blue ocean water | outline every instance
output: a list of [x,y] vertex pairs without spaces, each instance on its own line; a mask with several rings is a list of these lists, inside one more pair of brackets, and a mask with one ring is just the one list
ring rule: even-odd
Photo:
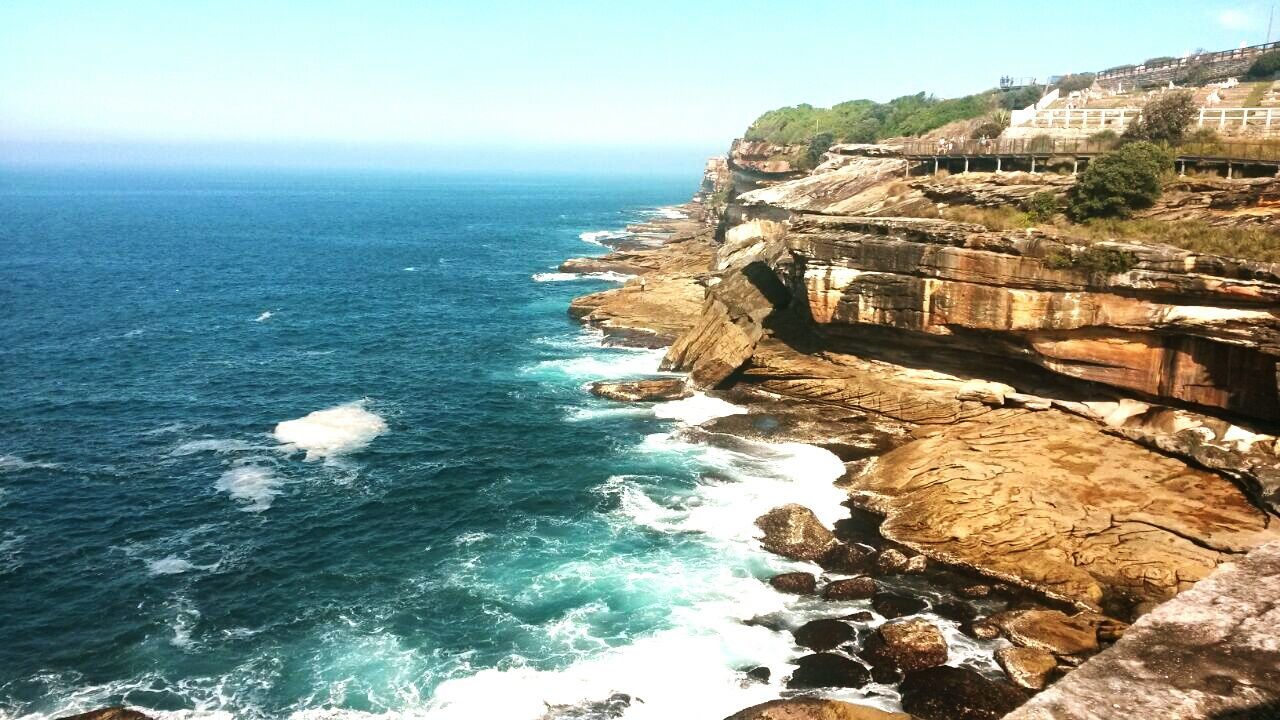
[[649,408],[596,401],[582,387],[590,380],[654,374],[661,351],[610,348],[565,315],[571,297],[611,283],[549,274],[566,257],[604,251],[580,236],[645,219],[692,194],[695,168],[685,177],[506,177],[220,172],[3,171],[0,188],[0,717],[42,718],[119,702],[164,717],[553,717],[621,692],[634,697],[625,717],[716,717],[778,694],[779,684],[743,686],[737,668],[778,663],[794,651],[789,636],[740,620],[799,607],[758,580],[789,565],[753,549],[751,520],[763,510],[789,500],[836,510],[835,457],[809,447],[707,444],[684,429],[684,419],[736,410],[705,397]]

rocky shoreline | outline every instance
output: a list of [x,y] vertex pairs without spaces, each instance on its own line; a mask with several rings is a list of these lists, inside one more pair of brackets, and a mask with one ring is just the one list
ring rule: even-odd
[[[908,717],[808,695],[877,683],[896,686],[903,711],[921,718],[1001,718],[1123,637],[1130,623],[1227,563],[1280,536],[1275,522],[1276,437],[1264,431],[1274,421],[1277,267],[1201,258],[1158,246],[1136,248],[1140,266],[1123,277],[1045,270],[1044,256],[1073,248],[1069,239],[997,233],[956,222],[880,217],[918,205],[926,190],[896,189],[886,172],[902,168],[890,149],[837,149],[812,175],[755,166],[736,146],[734,156],[709,163],[702,189],[682,210],[688,220],[657,221],[643,228],[643,246],[631,242],[604,256],[567,260],[561,271],[635,274],[623,287],[574,299],[569,314],[604,331],[609,342],[669,348],[663,368],[688,372],[688,381],[597,383],[592,392],[626,403],[682,398],[695,387],[749,410],[701,425],[706,433],[822,446],[844,461],[849,518],[828,529],[804,506],[782,506],[757,519],[764,550],[822,568],[764,579],[779,592],[867,606],[791,628],[798,651],[788,667],[744,668],[744,679],[788,675],[784,699],[738,713],[733,718]],[[957,630],[991,655],[988,669],[954,661],[945,635]],[[1153,333],[1191,344],[1152,346],[1143,335]],[[1139,374],[1151,366],[1168,374],[1153,386]],[[1246,367],[1269,368],[1271,379],[1239,374]],[[936,624],[916,617],[927,608]]]

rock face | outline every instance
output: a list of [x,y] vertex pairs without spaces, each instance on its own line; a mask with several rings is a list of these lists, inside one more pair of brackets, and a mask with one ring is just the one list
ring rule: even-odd
[[839,544],[830,530],[823,526],[811,510],[795,503],[770,510],[754,522],[764,533],[761,543],[766,550],[796,560],[817,561]]
[[596,382],[591,384],[590,389],[591,393],[600,397],[623,402],[651,402],[680,399],[691,396],[692,392],[682,378],[672,378],[619,382]]
[[910,620],[884,623],[868,639],[863,655],[875,665],[886,664],[906,672],[914,671],[945,664],[948,657],[948,645],[937,627],[923,620]]
[[1016,708],[1027,698],[1014,687],[992,681],[969,669],[943,666],[908,673],[900,687],[903,709],[920,720],[997,720]]
[[910,716],[900,713],[893,713],[866,706],[857,705],[842,701],[811,698],[798,698],[792,699],[771,701],[745,709],[724,720],[911,720]]
[[1162,602],[1205,576],[1220,563],[1278,535],[1265,516],[1228,480],[1099,432],[1092,423],[1058,411],[1031,412],[1001,408],[972,423],[960,423],[881,456],[851,485],[860,503],[887,516],[880,528],[885,537],[942,561],[968,567],[1095,609],[1111,594]]
[[1280,717],[1280,642],[1275,631],[1280,625],[1280,543],[1270,543],[1231,563],[1225,564],[1197,585],[1138,620],[1115,645],[1094,657],[1010,716],[1008,720],[1096,720],[1100,718],[1178,718],[1188,720]]

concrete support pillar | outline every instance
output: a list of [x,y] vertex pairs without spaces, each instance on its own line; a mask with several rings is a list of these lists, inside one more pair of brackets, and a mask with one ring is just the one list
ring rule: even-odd
[[939,168],[939,160],[935,156],[934,161],[934,170],[933,172],[935,175],[938,174]]
[[1271,126],[1273,114],[1273,109],[1268,107],[1266,111],[1265,124],[1265,129],[1269,130]]
[[1078,172],[1079,159],[1074,157],[1073,162],[1072,176],[1076,175]]
[[1226,120],[1226,114],[1225,110],[1219,110],[1219,126],[1218,126],[1220,130],[1225,128]]
[[964,159],[964,170],[963,172],[967,174],[969,171],[969,158],[966,156]]
[[1002,171],[1001,164],[1002,166],[1002,159],[999,157],[996,158],[997,162],[997,165],[996,172],[999,173]]
[[1227,164],[1227,179],[1232,179],[1233,175],[1233,166],[1229,161]]
[[1199,115],[1197,125],[1198,127],[1202,127],[1204,125],[1205,117],[1205,108],[1201,107],[1199,111]]
[[1030,172],[1034,174],[1036,171],[1036,159],[1034,155],[1031,158],[1031,168]]
[[1180,165],[1179,176],[1185,176],[1186,172],[1186,164],[1185,160],[1180,161]]

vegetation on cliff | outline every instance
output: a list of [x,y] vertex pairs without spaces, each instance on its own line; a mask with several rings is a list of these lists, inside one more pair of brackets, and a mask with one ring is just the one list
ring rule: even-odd
[[[919,135],[955,121],[978,118],[1002,106],[1007,94],[992,91],[953,99],[940,99],[923,92],[896,98],[886,103],[879,103],[869,100],[854,100],[838,104],[830,108],[820,108],[805,104],[768,111],[754,121],[744,135],[745,139],[766,141],[777,144],[800,144],[828,134],[834,142],[873,142],[886,137]],[[1007,99],[1015,105],[1026,98],[1019,96]]]
[[1127,143],[1116,150],[1098,157],[1089,164],[1070,193],[1067,211],[1072,219],[1078,221],[1103,217],[1127,217],[1136,209],[1150,207],[1161,194],[1163,176],[1172,170],[1172,156],[1165,147],[1145,141]]

